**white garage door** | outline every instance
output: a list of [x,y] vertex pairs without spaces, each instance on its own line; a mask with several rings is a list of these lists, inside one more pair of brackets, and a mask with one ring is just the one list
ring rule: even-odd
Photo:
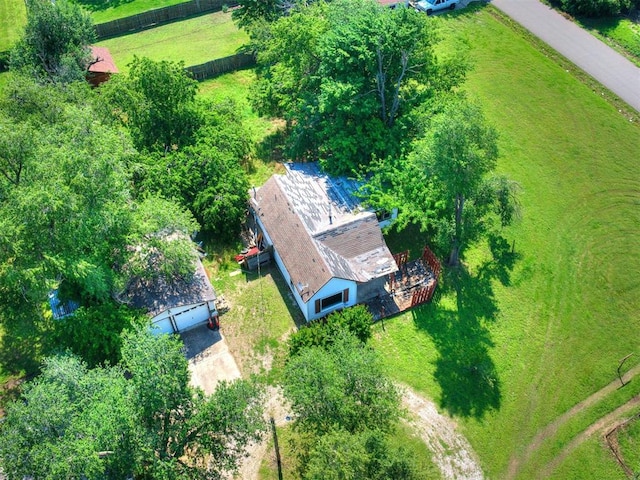
[[170,334],[174,333],[174,329],[171,322],[171,318],[164,318],[153,322],[152,326],[154,334],[159,334],[163,333]]
[[185,330],[202,323],[208,322],[209,314],[209,309],[207,304],[202,304],[183,311],[179,313],[174,314],[174,318],[178,333],[179,332]]

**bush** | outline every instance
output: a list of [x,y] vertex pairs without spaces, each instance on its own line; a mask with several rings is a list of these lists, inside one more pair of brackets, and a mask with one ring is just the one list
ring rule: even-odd
[[561,0],[561,8],[568,13],[575,16],[596,17],[602,17],[619,15],[620,13],[628,11],[631,5],[630,0]]
[[3,72],[9,70],[10,52],[11,51],[3,51],[1,52],[0,53],[0,72]]
[[98,365],[116,365],[120,359],[120,348],[122,344],[121,332],[137,325],[142,325],[146,320],[144,316],[124,305],[109,302],[104,304],[81,307],[70,316],[54,322],[54,330],[51,336],[51,350],[60,351],[69,350],[80,357],[92,368]]
[[309,324],[290,337],[289,342],[290,356],[296,356],[302,349],[315,346],[326,348],[330,347],[333,343],[335,337],[342,331],[347,331],[353,334],[363,344],[367,342],[371,335],[370,326],[373,321],[372,315],[364,305],[357,305],[331,314],[327,317]]

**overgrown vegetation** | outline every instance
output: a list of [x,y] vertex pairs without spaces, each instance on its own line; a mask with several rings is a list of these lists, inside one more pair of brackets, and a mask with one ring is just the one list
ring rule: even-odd
[[623,13],[627,13],[632,6],[638,7],[638,0],[552,0],[552,3],[558,5],[566,12],[573,15],[592,17],[604,17],[616,15]]
[[27,12],[27,23],[24,33],[11,52],[10,67],[14,70],[20,70],[42,83],[54,81],[66,83],[84,79],[86,69],[91,59],[89,46],[95,41],[96,36],[92,21],[82,9],[66,0],[61,0],[54,4],[46,0],[35,0],[30,2]]
[[[214,393],[208,397],[189,386],[189,373],[182,343],[175,337],[152,334],[145,330],[124,333],[122,362],[116,366],[89,369],[79,358],[68,355],[52,357],[45,360],[42,374],[27,385],[22,398],[8,406],[5,420],[0,427],[3,439],[0,449],[3,472],[9,480],[16,480],[28,477],[50,478],[53,474],[65,477],[83,476],[89,478],[182,478],[186,479],[219,478],[226,472],[234,472],[247,444],[259,439],[264,428],[260,390],[254,383],[240,380],[219,385]],[[187,454],[198,451],[197,456]]]
[[286,122],[287,157],[299,160],[319,160],[328,172],[342,174],[358,174],[373,160],[400,157],[419,133],[421,115],[428,115],[433,111],[435,98],[453,90],[464,79],[465,63],[459,58],[439,60],[434,56],[435,32],[432,23],[412,9],[388,9],[371,0],[314,3],[307,7],[294,8],[289,16],[280,17],[271,23],[249,24],[253,45],[258,54],[258,81],[252,93],[252,101],[260,113],[283,118]]

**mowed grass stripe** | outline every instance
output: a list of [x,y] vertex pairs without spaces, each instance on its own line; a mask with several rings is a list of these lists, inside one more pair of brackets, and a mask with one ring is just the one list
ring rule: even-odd
[[[439,401],[457,394],[459,402],[474,402],[470,392],[454,392],[455,381],[446,383],[452,363],[473,365],[474,358],[463,358],[467,350],[487,348],[486,364],[495,364],[500,393],[499,408],[461,419],[462,427],[480,457],[489,478],[502,478],[512,455],[522,451],[540,428],[614,379],[618,359],[638,348],[640,247],[640,180],[636,164],[640,149],[640,130],[590,89],[536,49],[524,37],[496,20],[486,8],[438,18],[447,35],[464,39],[476,68],[469,76],[466,89],[483,104],[488,118],[500,130],[501,159],[499,169],[522,184],[523,220],[505,233],[520,254],[508,286],[493,282],[494,302],[498,312],[495,321],[479,321],[478,340],[464,339],[466,319],[459,315],[453,295],[437,305],[425,307],[386,323],[386,331],[376,329],[376,345],[385,353],[390,369],[400,379]],[[472,270],[487,254],[482,248],[470,253]],[[586,413],[583,428],[587,427],[601,412]],[[552,458],[536,458],[542,467]],[[637,392],[640,386],[633,383],[627,387]],[[608,462],[604,454],[595,462]],[[527,469],[534,476],[535,464]],[[456,357],[447,360],[442,353]],[[583,478],[591,478],[585,469]],[[611,400],[611,410],[618,406]]]
[[244,31],[237,28],[231,18],[231,13],[218,12],[132,34],[102,41],[99,45],[109,48],[118,68],[122,72],[128,71],[128,65],[133,61],[134,55],[147,57],[157,61],[163,60],[184,61],[185,66],[200,64],[217,58],[221,58],[236,53],[241,46],[248,41],[248,37]]
[[111,2],[108,0],[76,0],[82,7],[91,13],[94,23],[104,23],[113,20],[142,13],[151,10],[165,7],[185,2],[185,0],[136,0],[125,2]]
[[24,0],[0,0],[0,51],[5,51],[10,49],[22,34],[24,26],[26,23],[26,9]]

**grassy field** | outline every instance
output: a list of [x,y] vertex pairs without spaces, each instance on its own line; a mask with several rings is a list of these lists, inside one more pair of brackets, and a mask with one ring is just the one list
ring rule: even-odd
[[116,19],[130,16],[150,10],[177,4],[184,2],[186,0],[75,0],[75,2],[91,13],[94,23],[104,23]]
[[573,448],[572,441],[598,419],[626,402],[640,390],[638,381],[595,402],[562,424],[528,455],[525,451],[537,432],[563,413],[615,379],[619,359],[631,352],[638,354],[637,333],[640,322],[640,285],[636,277],[640,269],[640,177],[636,168],[640,143],[640,129],[594,92],[534,47],[518,32],[495,19],[490,6],[439,18],[446,33],[459,39],[455,45],[468,47],[476,69],[469,75],[466,90],[484,106],[488,119],[499,129],[501,153],[500,170],[522,184],[523,221],[503,233],[509,245],[515,242],[515,254],[503,254],[493,261],[487,247],[480,247],[469,255],[466,271],[446,273],[438,301],[375,327],[375,345],[385,354],[391,375],[439,402],[443,409],[458,417],[463,430],[479,455],[488,478],[509,478],[509,464],[516,464],[514,478],[540,478],[543,470],[551,478],[625,478],[595,434]]
[[22,30],[26,22],[26,9],[24,0],[0,0],[0,51],[9,50],[22,33]]
[[626,55],[631,60],[638,65],[640,65],[640,24],[634,22],[626,18],[620,17],[612,18],[590,19],[578,19],[579,25],[593,33],[601,39]]
[[640,473],[640,422],[637,417],[636,419],[628,424],[623,428],[618,431],[618,439],[620,451],[625,462],[630,469],[636,473]]
[[233,22],[230,13],[218,12],[170,24],[136,33],[102,41],[98,45],[108,47],[120,71],[125,73],[128,69],[128,65],[133,59],[134,55],[141,57],[145,56],[158,61],[163,60],[184,61],[185,66],[200,64],[218,58],[234,54],[249,38],[243,30],[239,30]]

